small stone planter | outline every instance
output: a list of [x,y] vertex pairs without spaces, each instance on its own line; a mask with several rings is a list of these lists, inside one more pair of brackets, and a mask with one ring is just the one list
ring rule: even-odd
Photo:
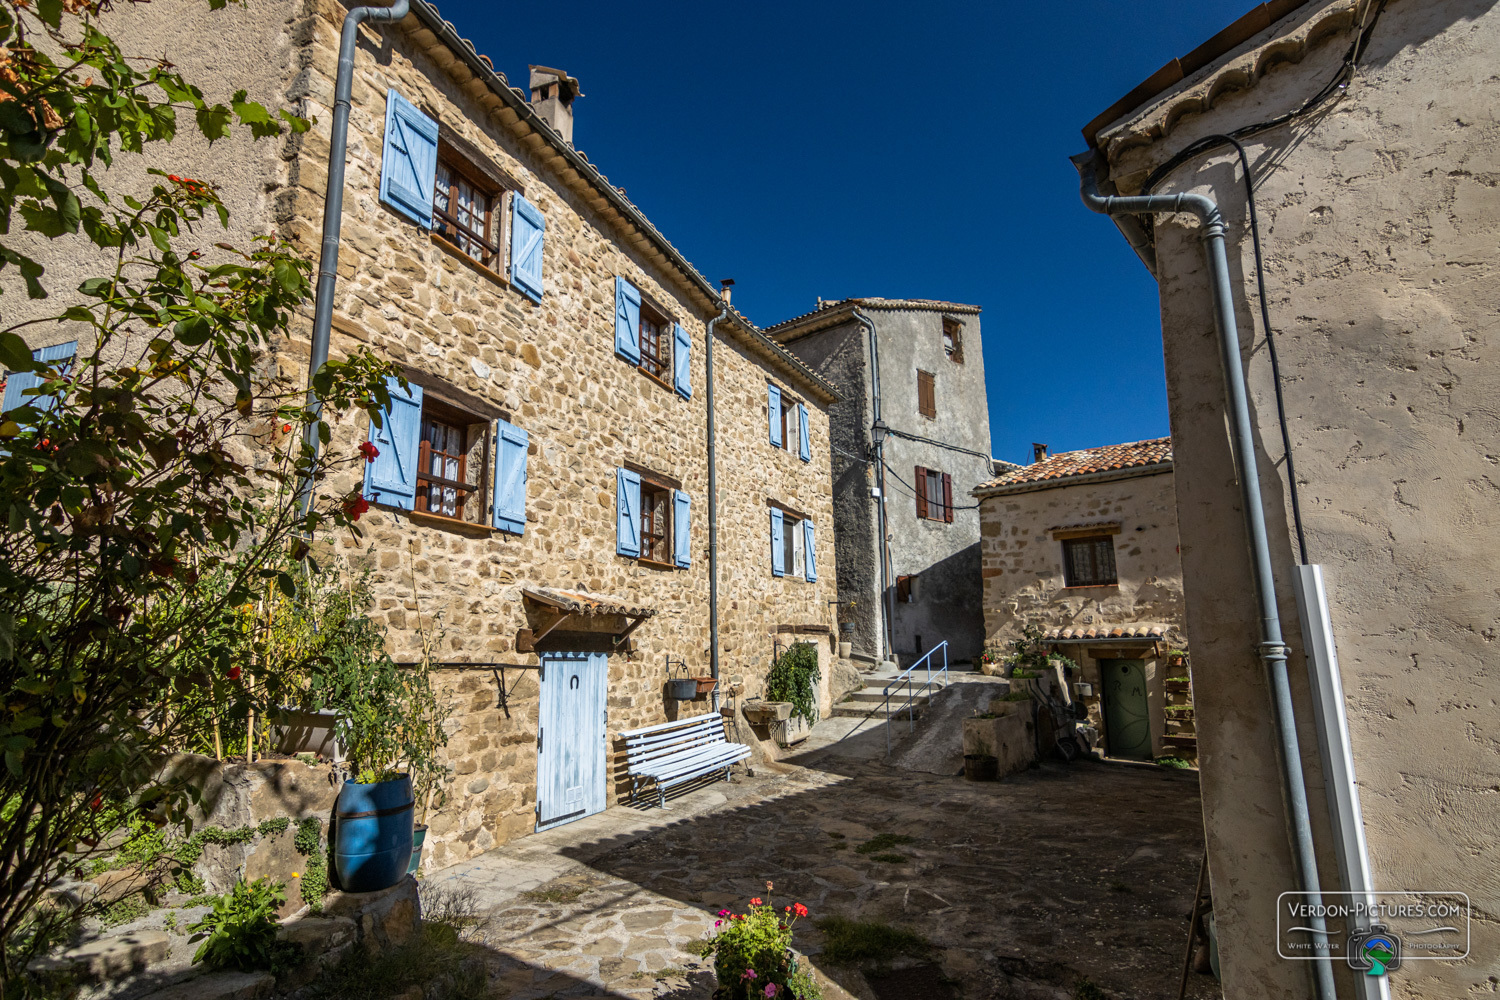
[[963,720],[963,749],[966,759],[970,756],[989,756],[997,759],[997,776],[1007,775],[1025,769],[1035,759],[1035,729],[1029,713],[1018,710],[1024,703],[993,702],[991,706],[995,718],[971,718]]
[[807,720],[800,715],[790,717],[773,725],[772,730],[772,736],[779,745],[786,747],[804,741],[810,733],[810,726]]
[[675,700],[692,700],[697,697],[698,683],[695,678],[680,678],[667,681],[667,693],[669,698]]
[[766,725],[787,720],[790,716],[795,706],[791,702],[769,701],[754,701],[745,703],[743,710],[746,717],[752,724]]

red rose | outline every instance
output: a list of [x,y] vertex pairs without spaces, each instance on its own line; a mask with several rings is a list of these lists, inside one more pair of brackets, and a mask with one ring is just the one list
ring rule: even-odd
[[379,454],[379,451],[373,442],[367,441],[359,445],[359,450],[365,458],[367,462],[372,463]]
[[362,495],[345,501],[344,508],[345,514],[352,520],[358,520],[360,516],[370,508],[370,503]]
[[102,806],[102,796],[96,793],[89,803],[91,810],[98,811]]
[[227,672],[228,679],[232,681],[237,681],[240,677],[242,673],[241,667],[237,665],[233,665]]
[[291,429],[291,424],[283,424],[282,429],[282,433],[290,433]]

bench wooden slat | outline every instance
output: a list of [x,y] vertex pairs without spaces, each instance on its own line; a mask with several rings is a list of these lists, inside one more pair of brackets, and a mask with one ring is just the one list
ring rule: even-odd
[[626,772],[632,780],[632,799],[643,782],[650,781],[656,785],[660,804],[664,805],[664,788],[723,770],[726,780],[733,764],[750,756],[750,747],[726,740],[723,717],[716,712],[681,720],[618,732],[618,736],[625,742]]
[[685,727],[691,725],[702,725],[709,722],[717,722],[722,725],[722,717],[717,713],[708,713],[703,715],[691,717],[685,720],[678,720],[636,729],[619,731],[619,736],[626,739],[633,737],[646,735],[677,727]]

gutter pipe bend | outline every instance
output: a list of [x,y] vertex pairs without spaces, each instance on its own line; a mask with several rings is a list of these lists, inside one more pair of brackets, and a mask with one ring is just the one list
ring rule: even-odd
[[[1306,789],[1287,668],[1287,648],[1284,642],[1272,566],[1225,243],[1225,225],[1217,204],[1207,196],[1187,193],[1143,196],[1106,196],[1098,191],[1092,152],[1073,157],[1081,177],[1081,199],[1090,210],[1108,216],[1172,213],[1192,213],[1203,225],[1202,239],[1211,274],[1215,316],[1228,395],[1231,437],[1238,470],[1260,616],[1259,656],[1270,678],[1280,743],[1283,785],[1292,822],[1294,845],[1301,891],[1316,896],[1321,893]],[[1336,994],[1330,959],[1314,962],[1319,1000],[1335,1000]],[[1316,916],[1310,922],[1319,941],[1327,941],[1326,921]]]
[[[728,318],[730,310],[729,304],[720,299],[721,312],[708,322],[706,328],[706,381],[708,492],[710,652],[711,676],[717,679],[720,675],[720,654],[718,597],[718,555],[715,420],[714,385],[714,350],[715,328],[720,321]],[[714,686],[714,707],[718,707],[720,695],[718,685]]]
[[[307,409],[313,418],[304,429],[304,443],[311,448],[315,463],[321,446],[317,430],[322,404],[313,388],[313,379],[328,358],[334,293],[337,277],[347,153],[347,133],[352,101],[352,79],[359,24],[363,22],[396,22],[409,13],[409,0],[396,0],[389,7],[359,6],[349,9],[343,22],[335,87],[334,111],[330,139],[330,153],[322,232],[321,251],[316,290],[311,354],[308,371]],[[299,513],[305,514],[311,504],[313,481],[305,478],[299,488]]]
[[[877,506],[879,554],[881,589],[885,625],[881,638],[884,655],[880,658],[894,660],[894,594],[889,579],[883,441],[875,446],[877,488],[880,495]],[[873,424],[881,424],[881,403],[880,374],[876,331],[873,322],[857,309],[851,309],[851,316],[867,330],[871,362],[872,408]]]

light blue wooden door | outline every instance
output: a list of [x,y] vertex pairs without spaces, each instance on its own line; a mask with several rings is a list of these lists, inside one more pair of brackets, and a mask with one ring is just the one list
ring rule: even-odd
[[538,744],[537,831],[558,826],[604,810],[605,800],[607,656],[601,653],[546,653],[542,659]]

